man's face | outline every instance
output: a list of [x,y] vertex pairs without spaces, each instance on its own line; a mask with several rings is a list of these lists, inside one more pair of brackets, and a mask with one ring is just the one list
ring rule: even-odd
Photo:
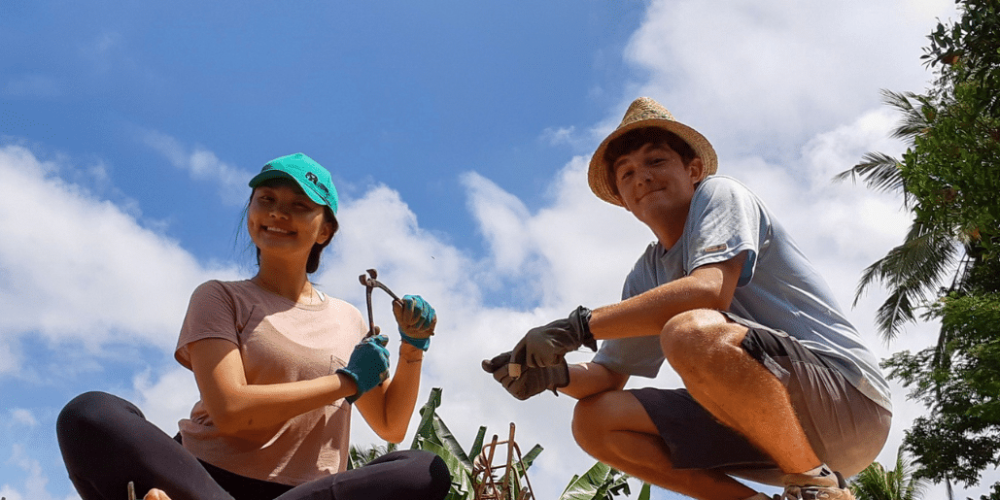
[[703,167],[700,158],[693,159],[688,165],[684,165],[681,156],[668,146],[648,143],[637,150],[619,157],[612,166],[615,176],[615,183],[626,209],[633,213],[638,219],[651,227],[664,225],[675,226],[679,223],[682,230],[696,184],[701,178]]

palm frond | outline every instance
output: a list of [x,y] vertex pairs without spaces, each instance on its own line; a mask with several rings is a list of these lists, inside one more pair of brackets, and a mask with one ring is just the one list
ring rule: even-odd
[[924,133],[928,130],[937,114],[937,108],[928,97],[910,92],[895,92],[883,89],[881,93],[883,102],[901,112],[902,116],[896,127],[891,133],[892,137],[912,143],[915,137]]
[[850,486],[858,500],[920,500],[926,492],[927,482],[915,478],[916,467],[906,457],[902,447],[897,452],[895,468],[887,471],[880,463],[874,463],[865,469],[852,481]]
[[871,189],[884,192],[891,191],[900,191],[906,195],[904,181],[901,174],[899,160],[887,154],[876,152],[870,152],[863,155],[863,160],[851,168],[836,175],[833,180],[843,181],[849,178],[855,183],[860,179]]
[[876,322],[879,332],[887,342],[895,339],[904,324],[916,319],[915,310],[926,304],[928,297],[936,292],[945,279],[948,273],[954,270],[954,263],[958,250],[956,241],[950,235],[930,230],[918,223],[914,223],[902,244],[890,250],[887,255],[865,269],[857,287],[854,302],[855,307],[869,286],[880,283],[887,287],[889,295],[877,311]]

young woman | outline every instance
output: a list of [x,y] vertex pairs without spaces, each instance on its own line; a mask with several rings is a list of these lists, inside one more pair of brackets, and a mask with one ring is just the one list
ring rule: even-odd
[[388,378],[389,356],[384,335],[363,338],[367,330],[359,310],[314,288],[307,276],[318,268],[320,254],[337,231],[337,193],[327,170],[300,152],[272,160],[249,182],[252,192],[246,214],[247,230],[257,249],[258,273],[249,280],[233,282],[208,281],[194,290],[174,357],[194,373],[201,397],[174,439],[147,421],[136,406],[109,394],[93,392],[78,396],[65,407],[56,423],[59,443],[71,479],[83,500],[125,500],[128,481],[149,500],[262,500],[443,499],[449,490],[450,476],[444,462],[434,454],[421,451],[392,452],[358,469],[347,470],[351,408],[355,405],[368,424],[383,440],[401,442],[417,400],[422,360],[437,321],[434,309],[418,296],[406,296],[392,305],[402,340],[394,376]]

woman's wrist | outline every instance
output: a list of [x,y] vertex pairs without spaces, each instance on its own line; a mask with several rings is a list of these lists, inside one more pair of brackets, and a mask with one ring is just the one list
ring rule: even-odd
[[421,362],[423,359],[425,351],[419,348],[413,346],[403,341],[400,346],[400,350],[399,352],[401,360],[407,363],[412,363]]

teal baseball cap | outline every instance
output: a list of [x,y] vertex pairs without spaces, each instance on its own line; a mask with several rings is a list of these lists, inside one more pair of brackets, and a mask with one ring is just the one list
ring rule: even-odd
[[292,178],[314,202],[321,205],[329,206],[335,215],[338,208],[338,194],[331,178],[330,172],[304,153],[296,153],[277,158],[267,163],[258,174],[249,181],[249,187],[254,188],[264,181],[276,178]]

